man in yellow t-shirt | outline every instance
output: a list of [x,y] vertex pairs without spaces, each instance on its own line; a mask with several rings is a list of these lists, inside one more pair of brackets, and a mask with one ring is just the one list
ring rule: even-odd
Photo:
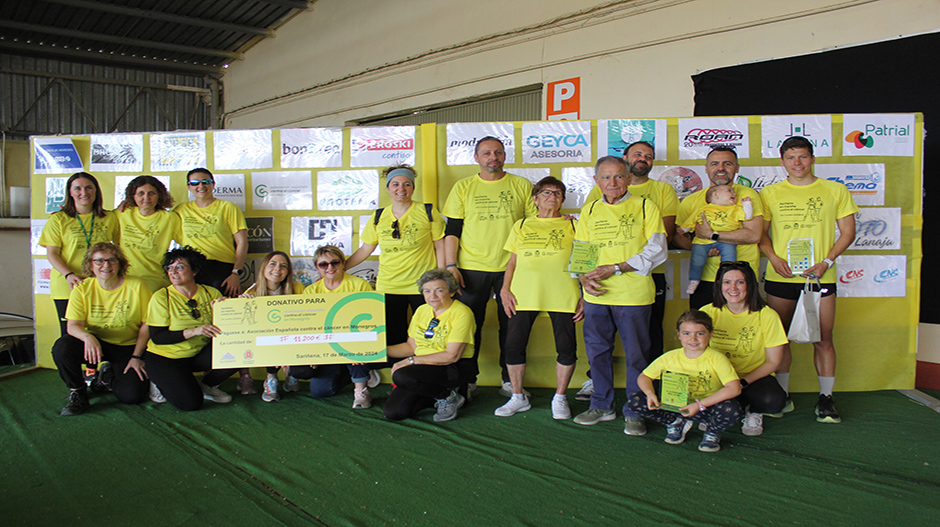
[[454,275],[461,287],[460,301],[467,305],[474,313],[476,324],[473,359],[475,372],[471,380],[471,390],[475,387],[482,332],[487,304],[491,296],[495,295],[499,325],[499,359],[503,384],[502,394],[508,397],[512,394],[504,354],[508,320],[499,296],[509,255],[500,242],[506,240],[515,222],[522,218],[535,216],[537,211],[530,197],[533,186],[527,179],[507,173],[503,168],[506,156],[504,146],[498,138],[487,136],[477,141],[474,158],[481,168],[478,174],[458,181],[449,194],[441,214],[448,219],[445,235],[445,267]]
[[[601,199],[585,204],[576,227],[575,240],[600,244],[597,267],[592,271],[580,276],[584,297],[584,342],[591,369],[594,387],[589,410],[577,416],[575,422],[586,426],[615,419],[612,359],[615,333],[619,333],[626,356],[628,394],[638,391],[637,377],[650,362],[649,320],[656,289],[650,274],[651,270],[665,261],[667,253],[666,236],[660,210],[651,200],[631,195],[628,191],[627,165],[622,158],[607,156],[599,159],[595,167],[595,180],[603,192]],[[625,434],[642,435],[646,433],[646,423],[625,405]]]

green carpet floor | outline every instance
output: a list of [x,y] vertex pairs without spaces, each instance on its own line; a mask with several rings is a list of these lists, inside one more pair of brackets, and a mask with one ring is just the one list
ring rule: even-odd
[[[430,410],[405,423],[386,422],[380,410],[390,386],[375,388],[376,406],[368,410],[352,411],[350,392],[321,402],[299,392],[267,404],[257,396],[239,396],[228,406],[207,402],[202,411],[187,413],[149,402],[135,407],[118,404],[111,395],[95,396],[89,413],[68,419],[58,415],[67,394],[55,371],[42,371],[0,381],[0,525],[262,526],[279,525],[373,526],[736,525],[938,525],[940,521],[940,415],[895,392],[837,394],[836,401],[845,421],[839,425],[816,424],[812,415],[813,395],[795,394],[796,411],[781,419],[765,419],[765,434],[756,438],[744,437],[738,428],[725,434],[720,453],[706,454],[695,450],[702,434],[694,429],[684,445],[663,444],[664,428],[653,425],[645,438],[625,436],[620,419],[588,427],[551,420],[549,390],[534,390],[533,409],[509,418],[495,418],[492,411],[505,400],[489,387],[451,423],[435,424]],[[570,391],[573,412],[584,410],[587,404],[574,402]],[[234,379],[222,385],[234,393]]]

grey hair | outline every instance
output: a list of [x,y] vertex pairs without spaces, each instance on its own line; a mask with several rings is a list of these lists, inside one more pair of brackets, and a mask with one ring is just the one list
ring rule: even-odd
[[459,290],[459,286],[455,277],[450,272],[445,269],[439,268],[438,268],[425,271],[417,281],[418,291],[420,293],[424,285],[429,282],[437,280],[443,280],[447,285],[450,293],[455,293]]

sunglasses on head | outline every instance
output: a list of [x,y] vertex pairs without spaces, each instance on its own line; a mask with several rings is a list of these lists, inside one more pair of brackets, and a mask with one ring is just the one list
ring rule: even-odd
[[392,230],[392,238],[395,239],[400,239],[401,235],[399,227],[399,222],[400,221],[396,220],[391,223]]
[[750,263],[745,261],[737,261],[733,262],[729,261],[725,261],[720,263],[719,270],[739,270],[743,269],[750,268]]
[[197,308],[199,303],[194,299],[190,299],[186,302],[186,306],[191,309],[190,313],[193,318],[197,320],[201,318],[201,312]]
[[328,262],[324,261],[322,261],[317,263],[317,267],[321,269],[326,269],[331,266],[335,267],[339,266],[342,262],[337,259],[335,259]]
[[425,338],[429,339],[434,337],[435,333],[434,330],[440,323],[439,319],[435,317],[436,318],[432,318],[427,329],[424,334]]
[[200,184],[206,185],[210,185],[214,183],[215,182],[211,179],[204,179],[200,180],[189,180],[188,183],[189,186],[197,186]]

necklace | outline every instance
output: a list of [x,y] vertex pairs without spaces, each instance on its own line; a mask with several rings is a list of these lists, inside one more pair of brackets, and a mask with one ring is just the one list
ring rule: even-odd
[[86,243],[85,247],[86,249],[91,247],[91,242],[94,232],[94,227],[95,217],[93,212],[92,214],[91,225],[90,230],[86,230],[82,221],[80,217],[80,214],[76,214],[76,217],[82,230]]

